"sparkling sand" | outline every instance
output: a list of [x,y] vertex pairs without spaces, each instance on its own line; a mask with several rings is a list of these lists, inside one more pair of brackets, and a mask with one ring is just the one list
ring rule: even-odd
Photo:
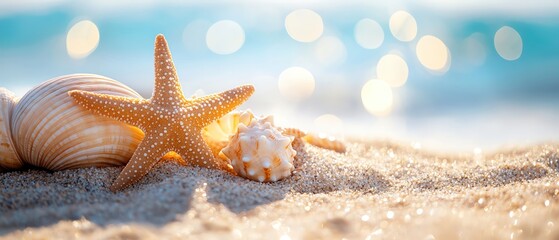
[[434,154],[423,150],[384,142],[366,143],[348,142],[348,153],[342,154],[306,145],[297,160],[297,170],[291,178],[274,183],[259,183],[212,170],[183,166],[172,160],[161,161],[139,184],[115,194],[107,190],[122,168],[91,168],[52,172],[31,169],[0,174],[0,238],[15,239],[62,239],[67,238],[106,239],[367,239],[559,239],[559,145],[542,145],[521,149],[507,150],[492,154],[464,156]]

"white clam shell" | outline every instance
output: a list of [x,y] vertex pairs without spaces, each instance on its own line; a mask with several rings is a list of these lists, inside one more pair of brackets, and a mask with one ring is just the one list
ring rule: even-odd
[[17,169],[23,166],[23,162],[19,158],[17,154],[12,140],[12,136],[10,124],[10,117],[13,111],[14,106],[17,101],[13,93],[4,88],[0,88],[0,171],[15,169]]
[[124,165],[130,158],[143,137],[143,132],[139,129],[111,119],[93,114],[76,104],[67,92],[71,90],[81,90],[114,95],[141,98],[139,94],[121,83],[103,76],[88,74],[75,74],[54,78],[34,88],[22,97],[13,110],[11,118],[11,126],[14,145],[20,158],[26,163],[51,170],[59,170],[82,167],[99,166]]
[[284,178],[290,176],[294,168],[293,162],[296,152],[292,147],[293,137],[282,135],[273,125],[271,116],[263,119],[252,119],[249,125],[239,124],[237,133],[231,137],[229,144],[221,150],[219,157],[228,159],[238,175],[253,180],[263,182],[276,181]]

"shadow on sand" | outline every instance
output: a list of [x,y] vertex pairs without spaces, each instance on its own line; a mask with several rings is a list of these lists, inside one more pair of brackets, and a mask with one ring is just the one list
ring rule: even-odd
[[[39,227],[52,225],[64,220],[78,220],[84,218],[100,226],[136,223],[160,226],[173,221],[179,216],[187,212],[191,207],[193,195],[201,185],[205,185],[207,202],[222,204],[235,214],[249,211],[259,206],[284,199],[288,193],[299,193],[312,194],[344,190],[365,190],[369,193],[379,193],[389,188],[390,184],[381,174],[372,169],[365,170],[344,166],[329,166],[329,159],[319,159],[325,163],[321,170],[308,169],[299,157],[298,171],[290,178],[272,183],[261,183],[213,170],[182,166],[176,163],[165,161],[156,165],[154,169],[138,183],[119,193],[111,193],[108,188],[122,168],[111,167],[107,168],[89,168],[52,172],[34,169],[0,174],[0,187],[2,191],[0,198],[0,236],[27,227]],[[347,172],[336,174],[341,169]]]
[[[214,170],[182,166],[175,162],[165,161],[161,162],[138,183],[119,193],[111,193],[108,188],[122,168],[87,168],[54,172],[32,169],[14,172],[0,173],[0,236],[29,227],[38,227],[54,225],[63,220],[78,220],[84,218],[100,226],[127,224],[146,224],[158,227],[174,221],[192,209],[196,211],[199,189],[203,188],[205,192],[203,201],[222,205],[234,214],[244,213],[260,206],[283,200],[289,195],[306,194],[318,194],[339,191],[357,191],[366,194],[382,194],[393,190],[403,184],[367,165],[369,159],[357,160],[348,155],[334,153],[330,154],[308,154],[304,151],[300,151],[295,163],[296,170],[292,177],[273,183],[260,183]],[[558,157],[554,154],[549,154],[540,159],[540,163],[519,166],[503,164],[491,168],[479,169],[474,166],[463,172],[434,172],[426,178],[404,183],[405,189],[424,191],[439,190],[458,185],[464,188],[483,187],[497,187],[521,181],[527,181],[544,177],[559,170]]]

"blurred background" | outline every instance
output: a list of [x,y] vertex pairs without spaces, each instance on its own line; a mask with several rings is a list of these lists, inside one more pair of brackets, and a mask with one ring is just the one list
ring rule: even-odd
[[559,5],[556,0],[516,1],[512,0],[470,1],[423,0],[409,1],[329,1],[301,0],[177,1],[135,0],[116,1],[24,0],[20,1],[0,0],[0,85],[22,96],[34,86],[53,77],[74,73],[94,73],[107,76],[127,84],[146,98],[151,96],[153,85],[153,44],[156,34],[163,33],[168,40],[185,94],[189,96],[219,92],[241,84],[255,84],[256,92],[242,108],[251,108],[256,114],[274,114],[278,125],[296,127],[347,138],[401,141],[415,148],[480,154],[501,147],[519,146],[559,140]]

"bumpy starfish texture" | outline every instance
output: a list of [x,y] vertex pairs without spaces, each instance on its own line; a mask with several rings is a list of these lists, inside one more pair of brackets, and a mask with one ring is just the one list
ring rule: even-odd
[[80,105],[97,114],[122,121],[128,124],[136,126],[144,131],[145,136],[128,163],[111,187],[111,191],[117,191],[125,188],[141,179],[155,164],[162,157],[168,152],[173,151],[177,153],[188,163],[202,167],[224,170],[232,172],[232,168],[228,163],[214,158],[211,151],[202,138],[201,133],[202,128],[231,111],[250,97],[254,91],[254,87],[250,85],[241,86],[227,91],[199,98],[188,99],[184,97],[166,40],[162,35],[157,35],[155,45],[155,86],[152,98],[148,99],[141,99],[107,95],[75,90],[68,93]]

